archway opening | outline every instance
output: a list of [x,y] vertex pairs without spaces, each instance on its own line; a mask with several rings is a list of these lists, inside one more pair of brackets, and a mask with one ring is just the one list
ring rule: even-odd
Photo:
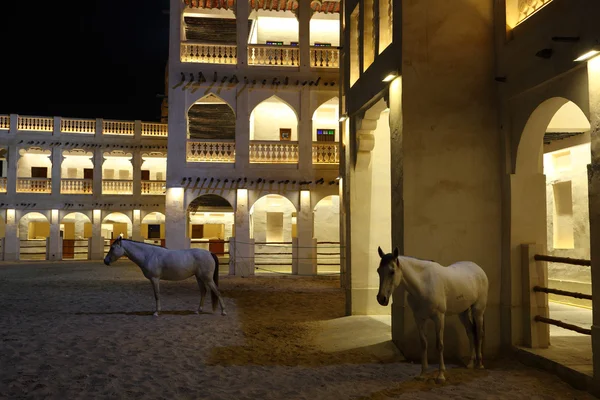
[[297,142],[298,120],[296,113],[291,106],[276,96],[272,96],[257,105],[252,111],[250,115],[249,128],[250,141],[270,141]]
[[113,241],[120,237],[127,239],[132,237],[132,223],[130,218],[122,212],[114,212],[107,215],[103,220],[101,226],[101,235],[104,240],[104,246],[105,253],[109,251],[109,248]]
[[313,220],[314,228],[313,226],[314,237],[317,241],[317,272],[330,274],[333,273],[340,273],[340,254],[341,250],[340,243],[340,199],[338,195],[330,195],[320,200],[314,208]]
[[292,273],[292,266],[293,238],[297,237],[297,213],[296,209],[290,200],[280,195],[270,194],[262,197],[254,203],[250,210],[250,233],[255,242],[255,268],[259,271],[263,272]]
[[144,240],[144,242],[152,244],[159,245],[163,247],[165,246],[165,215],[160,212],[152,212],[143,217],[141,224],[141,235]]
[[229,239],[235,236],[234,214],[234,210],[229,201],[219,195],[211,194],[205,194],[194,199],[189,205],[187,209],[188,219],[188,228],[187,230],[191,248],[202,248],[208,250],[217,255],[221,263],[225,263],[229,261]]
[[63,250],[62,255],[63,259],[88,259],[89,247],[89,240],[92,236],[92,222],[88,216],[80,212],[73,212],[64,216],[60,224],[60,230],[63,243]]
[[17,234],[20,241],[20,260],[46,260],[47,239],[50,234],[50,224],[46,216],[38,212],[29,212],[21,217],[17,229]]

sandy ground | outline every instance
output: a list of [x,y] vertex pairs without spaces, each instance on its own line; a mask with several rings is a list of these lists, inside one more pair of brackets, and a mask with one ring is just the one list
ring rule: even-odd
[[275,276],[248,278],[222,277],[220,284],[228,312],[226,317],[210,312],[195,316],[200,294],[194,279],[178,282],[161,282],[163,314],[157,318],[151,316],[154,304],[151,286],[134,264],[119,262],[110,268],[98,263],[72,263],[0,264],[0,398],[111,399],[147,398],[152,399],[491,399],[593,399],[590,395],[573,389],[553,376],[507,360],[489,364],[485,371],[471,371],[450,364],[445,385],[413,380],[420,367],[403,361],[397,356],[383,358],[363,348],[352,348],[332,354],[324,351],[316,344],[325,324],[343,316],[344,298],[338,280],[288,278]]

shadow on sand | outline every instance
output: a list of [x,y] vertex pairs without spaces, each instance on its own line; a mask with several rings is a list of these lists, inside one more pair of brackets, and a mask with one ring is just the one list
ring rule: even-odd
[[[130,312],[120,311],[116,311],[114,312],[78,312],[73,314],[78,315],[117,315],[140,316],[153,316],[154,311],[134,311]],[[160,312],[160,315],[176,315],[180,316],[195,315],[212,314],[214,313],[205,311],[198,313],[194,312],[196,311],[184,310],[166,310]]]

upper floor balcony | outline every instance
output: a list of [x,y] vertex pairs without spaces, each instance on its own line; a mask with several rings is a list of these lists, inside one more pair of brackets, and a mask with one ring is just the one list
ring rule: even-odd
[[[182,40],[180,48],[180,58],[182,62],[214,64],[240,64],[238,48],[245,47],[246,59],[244,63],[250,66],[269,66],[298,68],[301,64],[301,57],[310,57],[310,68],[339,68],[339,1],[311,2],[311,16],[307,32],[303,32],[298,19],[298,1],[275,1],[249,0],[250,11],[248,16],[247,37],[238,37],[236,17],[233,11],[236,6],[235,2],[228,0],[205,1],[187,0],[182,20]],[[309,52],[303,54],[301,46],[310,46]],[[310,38],[305,44],[301,43],[300,37]]]

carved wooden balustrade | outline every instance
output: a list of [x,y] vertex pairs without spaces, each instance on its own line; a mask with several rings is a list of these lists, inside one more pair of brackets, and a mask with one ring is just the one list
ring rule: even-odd
[[329,143],[313,142],[312,149],[312,160],[313,164],[339,164],[339,143]]
[[102,184],[102,194],[130,195],[133,194],[133,180],[119,180],[103,179]]
[[311,67],[318,68],[339,68],[339,49],[334,47],[319,47],[311,46],[310,53],[310,62]]
[[16,191],[20,193],[51,193],[52,187],[51,178],[17,178],[17,182]]
[[166,181],[141,181],[141,195],[161,195],[165,194],[166,186]]
[[250,141],[249,154],[250,163],[267,163],[290,164],[298,163],[298,143],[296,142],[264,141]]
[[5,177],[0,177],[0,193],[6,193],[7,191],[7,178]]
[[189,140],[187,143],[187,153],[186,157],[188,162],[214,162],[231,163],[235,162],[235,141],[201,141]]
[[250,44],[248,47],[248,65],[269,66],[280,66],[299,67],[299,46],[278,46],[266,45]]
[[518,21],[520,22],[532,15],[546,5],[548,4],[553,0],[518,0]]
[[18,116],[17,129],[21,131],[26,131],[49,132],[53,132],[54,126],[54,118],[41,117]]
[[235,45],[201,43],[183,42],[181,45],[181,61],[184,62],[204,63],[217,64],[237,64],[237,46]]
[[147,123],[145,122],[141,124],[141,136],[168,137],[168,125],[163,123]]
[[93,194],[93,180],[89,179],[79,179],[65,178],[61,178],[61,186],[60,190],[61,194]]
[[78,133],[95,134],[96,128],[96,120],[71,119],[62,118],[60,122],[61,132],[66,133]]
[[134,135],[135,129],[135,123],[131,121],[117,121],[103,120],[103,134],[122,135]]
[[10,116],[8,115],[0,115],[0,129],[5,130],[11,129],[10,128]]

